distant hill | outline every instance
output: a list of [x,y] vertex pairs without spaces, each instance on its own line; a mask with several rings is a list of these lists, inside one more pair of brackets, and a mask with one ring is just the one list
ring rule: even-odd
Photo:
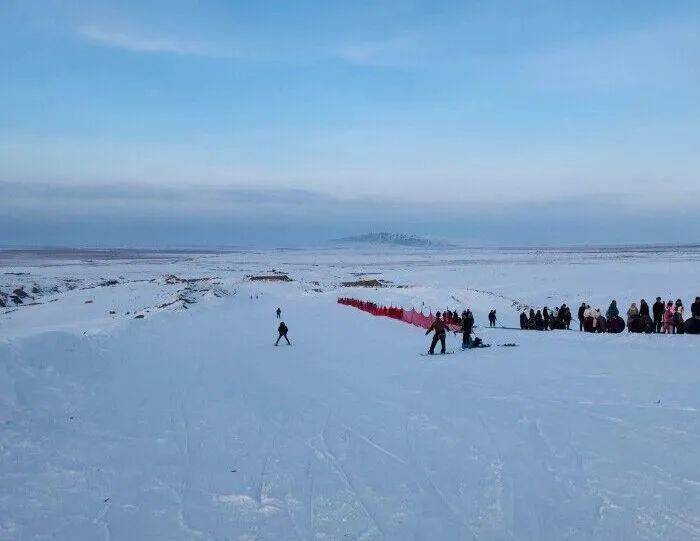
[[338,239],[334,241],[345,244],[369,244],[399,246],[422,247],[441,247],[448,246],[448,244],[423,237],[398,233],[378,232],[380,233],[370,233]]

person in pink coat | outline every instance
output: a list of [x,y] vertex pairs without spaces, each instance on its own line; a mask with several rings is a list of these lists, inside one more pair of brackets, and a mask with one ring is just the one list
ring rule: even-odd
[[673,334],[675,329],[674,328],[673,320],[674,318],[674,306],[672,301],[668,301],[666,305],[665,310],[663,316],[663,332],[666,334]]

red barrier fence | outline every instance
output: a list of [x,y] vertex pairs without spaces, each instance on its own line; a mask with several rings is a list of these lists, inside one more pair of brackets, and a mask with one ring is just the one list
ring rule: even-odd
[[[430,327],[435,320],[435,316],[431,313],[426,315],[413,309],[409,311],[399,307],[390,307],[380,306],[372,302],[349,298],[339,298],[338,303],[348,306],[352,306],[375,316],[383,316],[398,320],[426,329]],[[448,316],[446,323],[454,330],[459,330],[459,324],[453,323]]]

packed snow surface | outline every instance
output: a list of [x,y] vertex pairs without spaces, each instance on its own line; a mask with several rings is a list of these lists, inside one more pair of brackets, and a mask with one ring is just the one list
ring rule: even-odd
[[[700,336],[597,335],[568,331],[540,332],[482,328],[488,311],[496,307],[500,325],[517,327],[519,308],[570,305],[574,314],[582,299],[604,310],[614,297],[624,312],[631,301],[682,298],[687,307],[700,292],[700,249],[427,250],[390,248],[205,253],[187,252],[0,252],[0,290],[8,295],[21,286],[30,297],[0,309],[0,539],[187,539],[366,539],[700,539]],[[458,337],[447,337],[453,356],[423,357],[429,339],[416,327],[337,304],[340,295],[424,310],[472,308],[479,326],[476,331],[492,348],[461,352]],[[293,345],[275,347],[278,305]],[[372,289],[339,285],[360,278],[383,280],[386,287]]]

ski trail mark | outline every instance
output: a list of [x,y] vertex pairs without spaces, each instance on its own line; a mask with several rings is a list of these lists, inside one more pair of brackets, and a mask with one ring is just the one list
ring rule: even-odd
[[[328,430],[330,417],[318,437],[321,449],[315,448],[312,444],[311,447],[321,455],[341,479],[347,488],[353,495],[365,515],[382,537],[386,536],[375,513],[370,509],[370,505],[360,493],[346,470],[340,463],[336,456],[332,451],[328,443]],[[361,538],[369,534],[369,531],[362,534]]]
[[[437,485],[427,469],[420,461],[417,457],[414,443],[410,436],[408,426],[405,426],[405,433],[411,459],[410,464],[414,466],[422,478],[416,479],[423,495],[427,495],[429,491],[436,495],[443,508],[450,512],[457,524],[463,528],[465,534],[469,533],[474,540],[479,538],[478,533],[473,525],[466,521],[458,509],[451,503],[447,497]],[[425,485],[427,485],[428,490],[427,492]]]
[[368,437],[358,432],[349,426],[345,425],[346,430],[372,447],[397,462],[403,465],[408,465],[408,461],[390,451],[384,447],[376,443]]

